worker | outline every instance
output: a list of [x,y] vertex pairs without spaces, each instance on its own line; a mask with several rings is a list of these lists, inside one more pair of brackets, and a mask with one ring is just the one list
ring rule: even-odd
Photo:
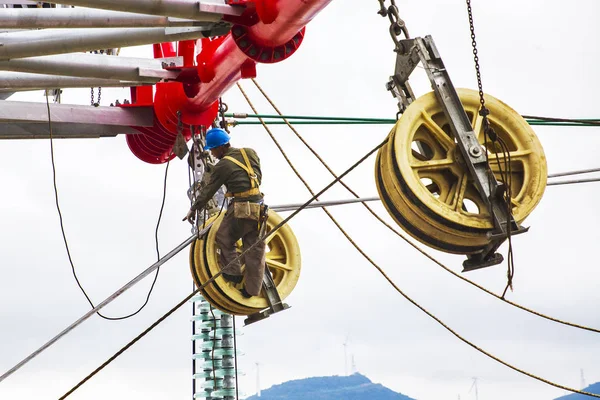
[[[227,266],[222,275],[226,280],[236,284],[245,281],[240,291],[245,298],[259,295],[262,286],[265,264],[265,243],[261,240],[258,244],[259,234],[259,223],[261,216],[261,206],[263,202],[263,196],[259,188],[262,177],[259,158],[254,150],[247,148],[231,148],[229,135],[222,128],[214,128],[207,131],[205,150],[210,150],[212,156],[219,160],[212,170],[208,184],[202,188],[192,205],[190,210],[184,219],[193,224],[196,212],[204,208],[206,204],[214,195],[223,184],[227,187],[226,197],[232,198],[216,235],[216,243],[220,251],[219,261],[221,270]],[[248,250],[242,258],[245,262],[245,269],[243,273],[240,260],[234,261],[238,255],[236,251],[236,242],[241,238],[244,251]]]

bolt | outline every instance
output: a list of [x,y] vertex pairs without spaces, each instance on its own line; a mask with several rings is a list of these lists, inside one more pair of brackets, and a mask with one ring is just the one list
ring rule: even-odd
[[482,151],[481,147],[478,145],[472,145],[474,146],[470,147],[469,152],[471,156],[477,158],[481,156],[483,152]]

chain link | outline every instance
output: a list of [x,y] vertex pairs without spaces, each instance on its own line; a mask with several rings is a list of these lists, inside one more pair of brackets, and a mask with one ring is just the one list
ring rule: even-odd
[[98,87],[98,100],[96,103],[94,97],[94,88],[92,87],[90,88],[91,92],[91,103],[90,101],[91,106],[98,107],[99,107],[101,99],[101,87]]
[[390,0],[390,6],[386,8],[385,3],[386,0],[378,0],[380,4],[380,10],[377,12],[383,17],[387,16],[390,22],[390,27],[389,29],[390,35],[395,44],[395,51],[400,51],[402,47],[398,38],[403,34],[406,39],[410,38],[405,22],[400,18],[399,11],[397,6],[395,0]]
[[489,112],[485,106],[485,102],[482,84],[478,53],[474,24],[471,4],[471,0],[466,0],[471,36],[474,60],[476,72],[479,93],[481,106],[480,114],[485,118],[489,113]]
[[228,133],[230,133],[225,116],[225,114],[228,110],[228,105],[222,101],[222,98],[219,98],[219,113],[221,120],[218,125]]

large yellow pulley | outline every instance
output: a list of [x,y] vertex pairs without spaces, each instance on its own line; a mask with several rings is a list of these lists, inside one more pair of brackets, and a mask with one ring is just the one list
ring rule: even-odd
[[[286,224],[270,235],[265,238],[266,248],[265,261],[273,279],[281,300],[285,299],[293,290],[299,278],[301,267],[301,257],[298,243],[290,227]],[[245,282],[235,285],[220,276],[202,290],[203,296],[215,307],[227,313],[235,315],[250,315],[265,309],[269,306],[264,293],[248,298],[243,297],[239,290]],[[218,248],[215,238],[224,215],[209,219],[206,223],[214,222],[207,235],[193,243],[190,252],[190,265],[193,278],[198,288],[205,283],[220,271],[220,267],[218,259]],[[270,209],[267,223],[267,233],[284,219]],[[238,253],[242,254],[242,244],[241,239],[236,245]],[[244,271],[245,265],[242,258],[242,268]]]
[[[375,175],[379,193],[385,207],[398,224],[416,239],[430,246],[446,252],[465,254],[477,253],[490,242],[489,235],[494,226],[486,204],[475,187],[456,143],[441,105],[432,91],[414,101],[406,110],[390,133],[388,143],[379,150],[376,163]],[[540,142],[527,122],[513,109],[490,95],[485,95],[485,103],[490,112],[488,119],[492,128],[506,145],[508,153],[488,138],[486,144],[483,126],[483,118],[479,113],[481,105],[478,92],[467,89],[457,89],[458,95],[470,121],[477,139],[487,153],[491,170],[498,181],[510,186],[511,198],[511,211],[516,222],[521,223],[531,212],[542,198],[546,186],[547,172],[546,159]]]

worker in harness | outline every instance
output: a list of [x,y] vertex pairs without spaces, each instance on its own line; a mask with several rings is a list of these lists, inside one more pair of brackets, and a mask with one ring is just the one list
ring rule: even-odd
[[[262,241],[250,249],[259,239],[259,225],[261,218],[261,206],[263,202],[263,196],[259,189],[262,177],[259,158],[254,150],[247,148],[234,148],[229,145],[229,135],[222,128],[212,128],[206,134],[206,143],[205,150],[210,150],[212,156],[220,160],[213,168],[208,184],[202,188],[188,213],[184,219],[193,224],[196,212],[204,208],[206,204],[214,195],[223,184],[227,187],[226,197],[231,197],[228,208],[216,234],[216,242],[220,250],[220,264],[222,269],[232,263],[222,274],[225,279],[236,284],[244,281],[244,285],[240,291],[243,296],[247,298],[258,295],[261,289],[265,266],[265,243]],[[240,260],[233,262],[238,256],[235,245],[238,239],[242,239],[244,251],[249,249],[243,258],[246,267],[243,273]]]

